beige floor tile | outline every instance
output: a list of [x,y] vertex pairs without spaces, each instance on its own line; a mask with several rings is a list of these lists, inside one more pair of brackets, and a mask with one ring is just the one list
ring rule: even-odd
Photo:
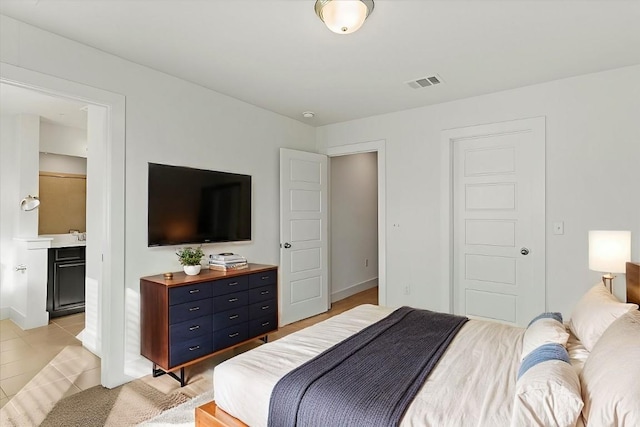
[[11,399],[9,403],[17,414],[27,415],[33,424],[37,425],[41,423],[49,412],[58,401],[73,394],[80,392],[81,390],[75,386],[67,379],[64,378],[41,387],[35,387],[21,391]]
[[11,377],[34,371],[38,371],[48,364],[49,358],[40,354],[36,354],[24,359],[0,365],[0,380],[4,380]]
[[[55,382],[61,379],[65,378],[64,374],[58,370],[53,366],[49,364],[39,371],[36,374],[21,390],[25,390],[36,387],[42,387]],[[9,378],[7,381],[13,380],[13,378]]]
[[34,370],[17,375],[4,379],[0,381],[0,386],[5,393],[9,396],[14,396],[28,384],[40,371],[38,370]]
[[19,337],[19,336],[16,332],[16,331],[9,329],[5,330],[0,332],[0,341],[2,341],[11,340]]
[[74,324],[63,326],[64,330],[71,335],[75,336],[77,335],[85,329],[85,325],[84,323],[80,323],[78,324]]
[[75,386],[82,390],[85,390],[94,386],[100,385],[101,378],[101,371],[100,367],[98,367],[93,369],[82,372],[83,373],[73,375],[68,378]]
[[[3,408],[9,401],[9,399],[5,397],[1,398],[0,399],[0,408]],[[5,425],[3,424],[2,424],[3,426]]]
[[96,361],[99,361],[100,359],[88,350],[78,343],[76,346],[75,342],[73,345],[68,345],[61,349],[50,362],[54,365],[60,363],[73,359],[80,358],[84,358]]
[[54,318],[50,322],[62,326],[73,324],[82,323],[84,324],[85,320],[85,313],[79,313],[66,316]]
[[53,366],[61,372],[68,378],[86,371],[96,368],[100,368],[100,360],[94,356],[95,357],[81,357],[60,361],[55,360],[51,362]]
[[32,356],[34,352],[33,348],[29,346],[23,346],[13,350],[11,350],[0,352],[0,366],[8,363],[17,361],[25,359]]
[[15,350],[22,348],[30,348],[29,344],[20,337],[16,337],[16,338],[3,341],[0,342],[0,352],[10,351]]
[[3,391],[0,385],[0,398],[4,398],[8,397],[7,395],[4,391],[4,389]]

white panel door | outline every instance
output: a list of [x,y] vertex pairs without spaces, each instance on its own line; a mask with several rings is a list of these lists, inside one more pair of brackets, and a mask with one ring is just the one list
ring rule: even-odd
[[330,306],[328,283],[328,208],[327,157],[323,155],[281,148],[280,153],[280,214],[281,254],[280,276],[281,280],[280,305],[280,324],[285,325],[327,311]]
[[544,210],[545,160],[544,118],[538,118],[464,128],[451,131],[453,160],[453,247],[454,311],[471,317],[491,319],[516,325],[526,325],[535,316],[545,310]]

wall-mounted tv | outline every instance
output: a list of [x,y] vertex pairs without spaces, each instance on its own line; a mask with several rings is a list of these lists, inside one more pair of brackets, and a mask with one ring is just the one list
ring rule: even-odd
[[243,241],[251,240],[251,205],[252,193],[251,176],[232,173],[150,163],[148,167],[148,246],[156,246],[203,243]]

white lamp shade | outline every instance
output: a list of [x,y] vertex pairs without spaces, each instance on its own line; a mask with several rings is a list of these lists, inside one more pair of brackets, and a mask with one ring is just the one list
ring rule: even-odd
[[589,231],[589,269],[595,271],[610,273],[625,273],[626,263],[631,259],[631,231]]
[[363,24],[368,14],[368,7],[360,0],[336,0],[325,3],[321,9],[320,16],[326,26],[332,31],[339,34],[349,34],[358,30]]
[[23,211],[31,211],[35,209],[40,205],[40,201],[38,197],[29,195],[28,196],[21,200],[20,206]]

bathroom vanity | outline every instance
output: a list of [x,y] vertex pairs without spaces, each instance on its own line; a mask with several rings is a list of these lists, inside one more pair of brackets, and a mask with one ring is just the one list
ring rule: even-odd
[[[72,246],[52,247],[48,249],[47,302],[47,310],[51,319],[52,318],[85,311],[85,273],[86,267],[85,246],[79,242]],[[52,246],[56,243],[54,239]]]

